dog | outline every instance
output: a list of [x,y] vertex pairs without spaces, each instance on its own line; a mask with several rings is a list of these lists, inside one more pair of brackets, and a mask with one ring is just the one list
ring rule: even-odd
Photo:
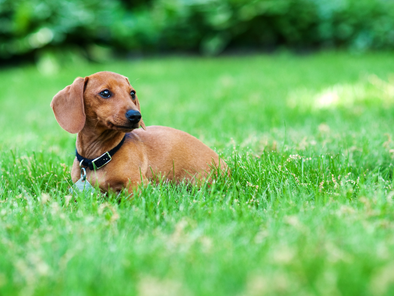
[[56,120],[63,129],[72,134],[77,133],[76,148],[76,157],[73,164],[71,174],[73,183],[78,181],[81,175],[81,168],[86,172],[86,180],[92,184],[96,184],[104,192],[111,191],[120,192],[125,188],[131,194],[141,183],[146,184],[150,181],[162,179],[178,183],[184,181],[195,183],[206,180],[211,181],[212,174],[228,174],[228,166],[215,152],[196,138],[185,132],[168,127],[160,126],[145,126],[141,113],[140,105],[135,89],[131,86],[127,77],[111,72],[99,72],[84,78],[79,77],[75,79],[73,83],[57,93],[53,98],[51,104]]

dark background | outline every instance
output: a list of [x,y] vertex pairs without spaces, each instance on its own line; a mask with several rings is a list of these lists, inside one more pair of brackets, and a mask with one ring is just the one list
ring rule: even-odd
[[324,48],[336,48],[360,51],[394,48],[394,0],[258,0],[254,1],[242,0],[145,0],[0,0],[0,64],[22,61],[37,61],[43,56],[51,55],[59,59],[66,59],[75,55],[92,60],[103,60],[110,56],[123,57],[162,53],[177,52],[210,55],[215,55],[225,52],[272,51],[285,47],[301,53]]

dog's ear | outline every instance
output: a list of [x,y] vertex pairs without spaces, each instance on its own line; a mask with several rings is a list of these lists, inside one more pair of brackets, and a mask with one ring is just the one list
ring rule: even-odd
[[79,77],[74,80],[73,83],[57,93],[52,100],[51,105],[57,121],[62,128],[70,133],[74,134],[80,132],[83,128],[85,124],[86,119],[83,96],[84,90],[85,85],[89,77],[83,78]]
[[[142,117],[139,123],[140,127],[144,129],[145,131],[146,129],[146,127],[144,121],[142,119]],[[141,112],[140,104],[138,98],[137,96],[135,103],[137,107],[141,114]],[[127,77],[125,77],[125,78],[129,85],[131,85]]]
[[[144,122],[142,118],[141,118],[139,122],[140,127],[142,127],[145,131],[146,129],[146,127]],[[137,107],[141,114],[141,110],[138,98],[137,97],[135,102]]]
[[142,129],[146,130],[146,127],[144,121],[141,119],[139,123],[140,127],[142,127]]

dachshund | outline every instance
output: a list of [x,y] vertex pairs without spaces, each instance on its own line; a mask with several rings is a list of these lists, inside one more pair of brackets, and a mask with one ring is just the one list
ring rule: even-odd
[[119,192],[126,188],[130,195],[141,184],[161,179],[178,183],[184,181],[195,183],[206,180],[210,183],[214,174],[229,174],[228,166],[214,151],[190,134],[173,128],[162,126],[145,126],[141,113],[140,105],[135,89],[131,86],[127,77],[111,72],[99,72],[84,78],[79,77],[75,79],[73,83],[57,93],[53,98],[51,104],[56,120],[63,129],[72,134],[77,133],[76,148],[76,154],[71,173],[72,179],[74,183],[78,181],[81,175],[81,169],[84,169],[86,180],[92,184],[98,185],[102,192],[112,191]]

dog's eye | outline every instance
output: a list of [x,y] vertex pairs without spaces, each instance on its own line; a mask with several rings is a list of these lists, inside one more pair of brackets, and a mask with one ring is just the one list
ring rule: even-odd
[[106,98],[110,98],[112,94],[111,93],[110,91],[106,89],[107,90],[104,90],[99,93],[101,97]]
[[133,90],[130,92],[130,94],[133,100],[135,99],[136,92]]

